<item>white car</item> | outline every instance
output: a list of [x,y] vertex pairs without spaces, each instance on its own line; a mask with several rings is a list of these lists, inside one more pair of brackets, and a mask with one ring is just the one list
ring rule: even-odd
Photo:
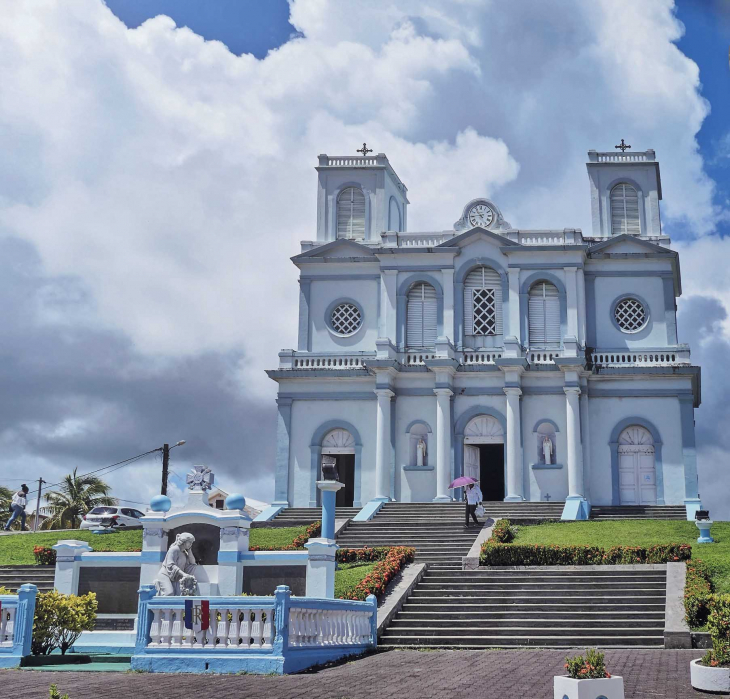
[[126,507],[110,506],[98,506],[89,511],[82,519],[80,529],[92,529],[114,527],[129,529],[141,528],[143,524],[138,520],[146,515],[138,510]]

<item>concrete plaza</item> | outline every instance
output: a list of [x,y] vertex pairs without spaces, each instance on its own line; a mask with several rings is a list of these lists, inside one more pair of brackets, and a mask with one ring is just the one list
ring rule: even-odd
[[[138,696],[147,699],[186,699],[192,696],[209,696],[222,699],[366,699],[397,696],[401,699],[438,699],[454,697],[481,699],[552,699],[553,675],[562,673],[565,656],[574,651],[556,650],[482,651],[415,651],[405,650],[378,653],[358,660],[303,674],[286,676],[185,675],[132,673],[60,672],[21,670],[0,670],[0,686],[3,695],[15,699],[43,699],[48,696],[48,685],[55,683],[73,699],[91,699]],[[704,654],[699,650],[635,650],[630,648],[605,652],[610,673],[625,677],[626,699],[685,699],[709,696],[693,690],[690,685],[689,661]]]

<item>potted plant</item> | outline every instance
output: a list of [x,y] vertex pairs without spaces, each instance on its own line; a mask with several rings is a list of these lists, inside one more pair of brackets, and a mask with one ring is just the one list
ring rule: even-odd
[[586,650],[585,657],[581,655],[566,659],[565,667],[568,674],[554,677],[554,699],[595,699],[602,696],[606,699],[624,699],[623,677],[613,676],[606,670],[604,655],[596,649]]
[[712,648],[701,658],[691,662],[691,681],[692,687],[698,690],[719,693],[730,693],[730,594],[710,595],[708,607],[710,611],[707,624],[712,642]]

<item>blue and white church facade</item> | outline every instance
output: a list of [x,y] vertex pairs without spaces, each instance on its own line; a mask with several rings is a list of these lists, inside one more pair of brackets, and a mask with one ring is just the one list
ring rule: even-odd
[[587,165],[592,211],[591,237],[578,229],[528,230],[512,228],[495,202],[482,197],[466,203],[451,231],[407,232],[407,190],[384,154],[349,157],[319,155],[316,240],[302,242],[302,251],[291,260],[300,269],[298,348],[280,351],[278,368],[267,372],[279,384],[275,506],[317,506],[322,455],[335,456],[343,487],[337,505],[358,507],[391,500],[406,502],[447,501],[455,497],[449,483],[460,474],[478,477],[486,500],[566,501],[564,518],[586,518],[591,505],[686,504],[689,516],[699,507],[693,412],[700,402],[700,368],[691,364],[689,347],[677,341],[676,298],[682,293],[679,260],[660,224],[661,179],[655,152],[589,152]]

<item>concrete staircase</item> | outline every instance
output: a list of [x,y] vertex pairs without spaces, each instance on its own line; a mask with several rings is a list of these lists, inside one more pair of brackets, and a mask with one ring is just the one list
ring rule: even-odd
[[675,506],[669,505],[639,505],[635,506],[627,505],[622,505],[618,506],[594,506],[591,508],[590,519],[600,521],[613,520],[636,519],[679,520],[686,520],[686,508],[682,505]]
[[420,562],[451,563],[460,566],[462,557],[467,555],[481,527],[474,525],[468,529],[464,525],[465,507],[463,503],[386,503],[370,522],[351,522],[336,540],[341,547],[360,548],[366,546],[403,545],[416,547],[416,560]]
[[[286,508],[281,512],[270,522],[265,523],[265,526],[296,526],[307,525],[317,521],[321,520],[322,514],[321,507],[314,507],[310,508]],[[358,507],[336,507],[336,519],[351,519],[362,509]]]
[[527,501],[519,502],[485,501],[484,505],[486,516],[496,519],[507,518],[514,524],[534,524],[544,521],[561,519],[565,503],[560,501],[554,502],[531,502]]
[[52,590],[54,585],[55,565],[17,565],[15,566],[0,566],[0,587],[5,587],[14,592],[23,584],[29,583],[37,586],[40,592]]
[[456,564],[432,564],[380,639],[380,647],[508,648],[513,647],[663,647],[666,576],[665,567],[642,566],[640,570],[631,570],[626,567],[603,566],[523,568],[484,568],[474,571],[462,571]]

